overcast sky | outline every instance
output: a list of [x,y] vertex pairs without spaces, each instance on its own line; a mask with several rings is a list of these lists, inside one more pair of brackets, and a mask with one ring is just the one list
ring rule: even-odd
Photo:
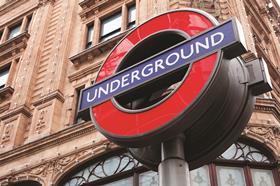
[[276,0],[279,5],[280,7],[280,0]]

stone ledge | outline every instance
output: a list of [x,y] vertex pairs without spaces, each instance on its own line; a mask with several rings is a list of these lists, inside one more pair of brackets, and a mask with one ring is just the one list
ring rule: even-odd
[[14,6],[19,6],[20,4],[24,4],[22,3],[29,1],[27,0],[6,0],[6,2],[2,5],[0,7],[0,15],[2,15],[8,12],[9,11],[10,11],[14,8],[16,7]]
[[277,102],[273,99],[257,98],[256,101],[254,108],[255,111],[269,112],[273,114],[280,123],[280,107]]
[[40,99],[36,100],[32,103],[35,106],[37,106],[41,104],[41,103],[45,103],[50,101],[54,99],[56,99],[63,103],[65,101],[64,96],[59,90],[55,90],[57,91],[54,91],[45,96],[41,97]]
[[0,107],[0,114],[5,112],[6,111],[10,108],[10,103],[7,103],[1,106]]
[[59,144],[61,144],[70,140],[72,140],[77,137],[90,133],[95,132],[96,130],[93,126],[92,122],[86,122],[78,125],[74,125],[70,127],[53,134],[50,135],[35,141],[25,144],[14,149],[0,154],[0,165],[21,157],[26,156],[27,153],[34,153],[39,151],[43,151],[43,150]]
[[14,91],[14,90],[11,86],[7,86],[5,87],[0,89],[0,101],[2,101],[12,96],[12,95]]
[[103,62],[104,61],[99,61],[101,62],[94,63],[93,65],[87,66],[87,67],[75,72],[68,76],[68,77],[71,83],[72,82],[78,80],[90,74],[92,74],[98,71],[98,70]]
[[121,0],[98,0],[100,1],[94,0],[84,0],[79,3],[79,4],[82,9],[83,9],[80,15],[82,19],[85,19],[93,15],[97,12],[98,12],[104,7],[109,6],[113,3]]
[[111,49],[130,31],[128,30],[124,32],[123,32],[115,37],[112,38],[106,41],[100,43],[87,49],[86,49],[80,53],[69,58],[70,60],[76,67],[81,64],[85,62],[85,61],[89,61],[93,59],[93,57]]
[[25,116],[29,118],[30,117],[32,116],[30,109],[25,105],[22,105],[14,109],[9,110],[7,113],[1,116],[0,115],[0,120],[4,120],[16,115],[20,114],[24,114]]
[[27,32],[23,32],[17,36],[4,42],[5,43],[0,44],[0,60],[4,60],[10,57],[11,56],[16,55],[21,52],[22,52],[22,49],[25,49],[27,45],[27,42],[30,36]]

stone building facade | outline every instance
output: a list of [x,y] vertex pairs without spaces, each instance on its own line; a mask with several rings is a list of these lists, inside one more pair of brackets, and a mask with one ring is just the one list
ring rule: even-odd
[[[152,17],[169,10],[191,7],[201,9],[213,15],[221,22],[234,16],[238,18],[243,27],[249,51],[241,57],[246,61],[250,61],[258,57],[264,58],[268,65],[273,87],[273,91],[257,97],[253,115],[239,140],[222,155],[212,162],[200,169],[193,171],[192,178],[193,185],[203,184],[220,185],[255,185],[265,183],[272,185],[280,185],[279,174],[280,148],[280,7],[275,0],[0,0],[0,185],[99,185],[111,183],[113,185],[157,185],[157,175],[141,165],[121,148],[105,139],[94,127],[87,113],[77,113],[77,102],[80,90],[92,84],[100,66],[110,51],[119,40],[136,25],[140,24]],[[222,179],[224,173],[226,180]]]

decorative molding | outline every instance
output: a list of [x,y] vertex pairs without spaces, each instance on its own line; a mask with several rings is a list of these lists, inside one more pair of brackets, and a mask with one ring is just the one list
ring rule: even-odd
[[92,122],[85,122],[87,123],[82,123],[78,125],[74,125],[66,129],[39,139],[23,145],[16,148],[12,150],[0,154],[0,165],[5,164],[18,158],[23,157],[30,153],[34,153],[38,151],[42,151],[51,147],[65,142],[70,141],[78,137],[91,133],[96,132],[96,130],[93,126]]
[[263,112],[266,113],[272,113],[279,122],[280,122],[280,107],[278,103],[274,99],[270,99],[262,98],[257,97],[256,102],[254,106],[254,110],[257,111]]
[[0,16],[7,13],[8,12],[14,9],[14,8],[19,6],[24,3],[28,1],[29,0],[6,0],[6,2],[1,6],[0,7]]
[[40,112],[38,121],[35,126],[35,132],[36,130],[38,134],[40,134],[42,130],[46,127],[45,114],[48,110],[41,110]]
[[10,103],[7,103],[1,106],[0,107],[0,114],[1,114],[6,111],[10,108]]
[[0,115],[0,120],[4,120],[19,114],[23,114],[27,117],[30,118],[32,116],[31,111],[26,105],[22,105],[18,107],[17,107],[14,109],[9,110],[8,112],[1,116]]
[[90,74],[92,74],[98,71],[100,67],[103,62],[104,61],[99,61],[101,62],[94,63],[94,64],[84,68],[80,70],[75,72],[68,76],[68,77],[71,83],[72,82],[78,80]]
[[61,179],[64,174],[68,172],[71,168],[76,166],[82,162],[86,161],[94,156],[98,156],[103,153],[110,150],[118,148],[118,146],[112,143],[107,140],[104,140],[99,142],[80,149],[78,149],[70,153],[63,155],[58,154],[56,158],[48,159],[50,160],[43,160],[39,163],[37,165],[31,166],[26,165],[25,167],[20,170],[13,170],[8,174],[0,177],[0,186],[4,183],[10,183],[17,180],[21,177],[31,176],[37,178],[37,181],[44,180],[51,175],[53,176],[53,185]]
[[120,0],[82,0],[79,4],[82,9],[83,9],[80,15],[82,19],[86,19],[91,16],[95,14],[96,12],[100,12],[100,9],[105,8],[103,7],[109,6],[118,1],[122,1]]
[[57,91],[54,91],[45,96],[40,98],[40,99],[37,100],[32,103],[35,106],[37,106],[43,103],[49,102],[50,101],[54,99],[56,99],[60,101],[62,104],[65,101],[64,96],[59,90],[55,90]]
[[8,143],[11,139],[12,132],[14,127],[14,125],[9,123],[6,123],[4,126],[3,133],[0,140],[1,142],[1,146],[2,148],[4,144]]
[[261,143],[265,144],[266,147],[270,148],[270,149],[273,154],[273,156],[279,159],[280,149],[280,126],[278,125],[269,124],[271,125],[265,124],[255,124],[249,123],[244,130],[242,134],[242,136],[245,136],[260,142]]
[[70,60],[76,67],[81,64],[93,60],[94,56],[100,55],[102,53],[111,49],[127,34],[130,30],[127,30],[117,36],[105,41],[98,44],[87,49],[76,55],[69,58]]
[[[14,90],[11,86],[7,86],[5,87],[0,89],[0,101],[2,101],[12,96],[12,95],[14,91]],[[1,107],[0,109],[1,110]],[[1,111],[0,112],[1,114]]]
[[53,3],[52,4],[57,0],[39,0],[38,2],[38,6],[43,6],[49,3]]
[[18,55],[18,54],[23,52],[23,51],[26,47],[27,46],[27,42],[30,36],[29,33],[25,32],[22,33],[15,37],[6,41],[0,45],[0,61],[4,61],[6,59],[11,57],[12,56]]

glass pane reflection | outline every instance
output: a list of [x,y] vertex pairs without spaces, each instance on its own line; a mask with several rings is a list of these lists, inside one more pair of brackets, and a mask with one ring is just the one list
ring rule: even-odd
[[209,175],[208,166],[204,166],[202,167],[201,167],[197,169],[193,170],[190,172],[191,178],[191,186],[210,186],[210,180]]
[[133,184],[133,178],[131,177],[128,178],[116,181],[111,183],[105,184],[102,186],[132,186]]
[[246,185],[243,170],[242,168],[232,167],[227,167],[217,166],[218,186],[244,186]]
[[273,178],[272,171],[270,170],[253,169],[252,169],[251,170],[253,181],[253,185],[256,186],[275,186],[275,184]]
[[158,186],[159,184],[158,177],[158,173],[153,171],[147,171],[149,172],[145,172],[139,175],[139,186]]

